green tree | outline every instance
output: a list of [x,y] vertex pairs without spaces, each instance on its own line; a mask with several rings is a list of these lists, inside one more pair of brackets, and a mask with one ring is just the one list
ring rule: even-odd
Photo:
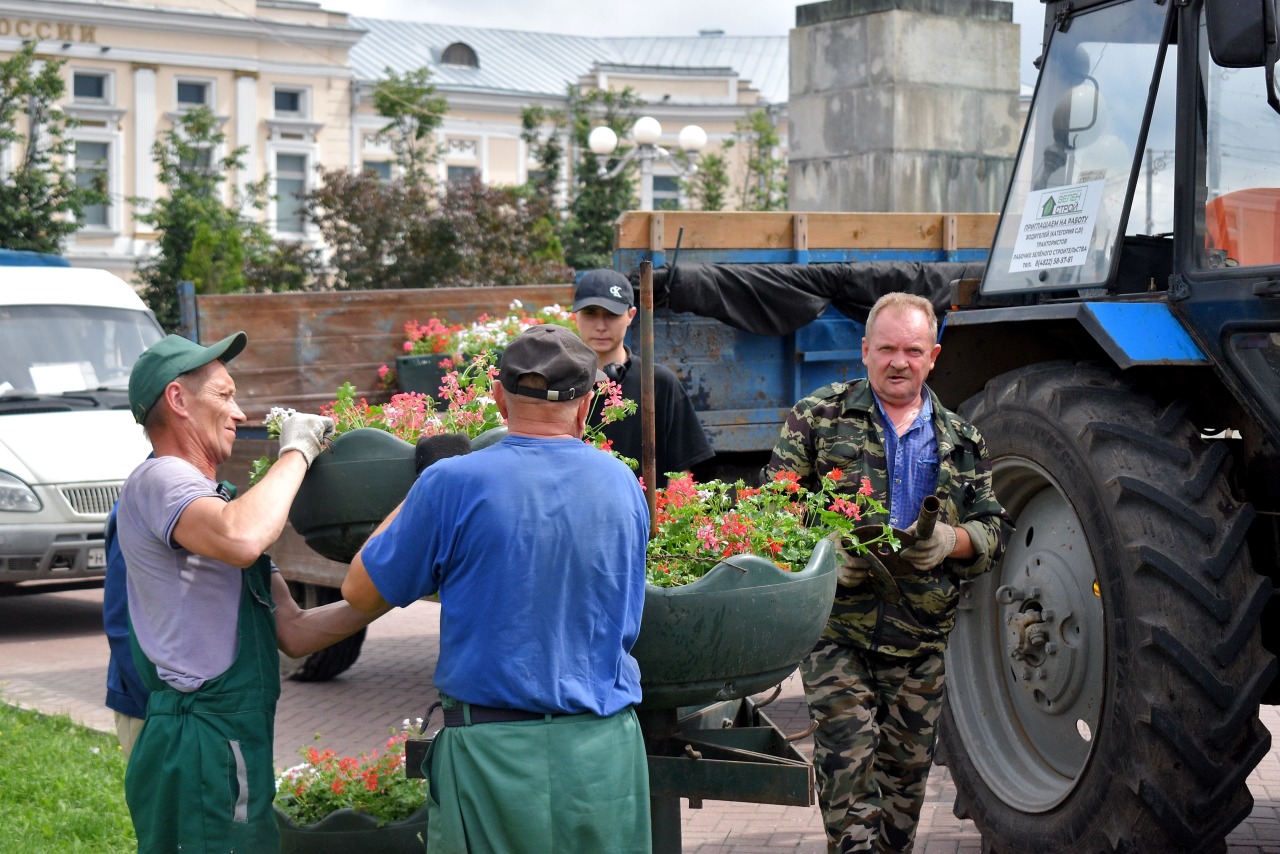
[[396,179],[383,181],[375,173],[321,168],[319,186],[304,197],[307,220],[315,223],[329,249],[334,288],[345,290],[426,287],[441,279],[447,266],[446,256],[452,254],[452,236],[430,217],[438,202],[433,188]]
[[[634,122],[634,110],[644,102],[629,88],[619,91],[594,91],[583,93],[571,86],[568,91],[569,109],[565,112],[538,113],[526,111],[524,118],[525,140],[531,144],[535,159],[541,164],[559,163],[562,155],[561,136],[568,131],[576,157],[573,167],[566,216],[558,225],[567,263],[575,269],[587,269],[611,265],[614,223],[621,212],[636,204],[635,162],[614,177],[606,179],[599,176],[599,164],[587,145],[589,133],[598,125],[608,125],[622,141]],[[547,119],[552,120],[552,130],[546,139],[540,139],[536,129]],[[605,166],[610,170],[627,152],[621,145]]]
[[[139,222],[152,226],[158,233],[156,253],[138,264],[139,277],[143,283],[143,296],[166,329],[177,329],[179,320],[176,284],[183,280],[192,280],[197,293],[235,293],[245,290],[249,283],[244,270],[248,257],[260,257],[273,242],[264,225],[241,214],[242,206],[260,213],[266,206],[266,180],[250,185],[246,198],[225,203],[223,185],[228,173],[243,168],[244,147],[233,149],[216,163],[212,155],[226,140],[211,109],[199,106],[184,113],[176,126],[162,133],[151,149],[159,177],[168,194],[135,215]],[[134,199],[135,205],[144,205],[144,200]]]
[[786,209],[786,161],[776,154],[780,141],[780,136],[767,111],[762,109],[753,112],[735,125],[735,136],[745,150],[745,172],[739,194],[739,209],[750,211],[767,211]]
[[[538,167],[530,172],[526,185],[536,194],[550,199],[555,197],[565,153],[563,134],[568,122],[566,112],[559,110],[552,110],[539,105],[523,108],[521,116],[521,139],[528,145]],[[552,130],[544,140],[541,135],[541,129],[547,122],[551,124]]]
[[[54,107],[66,91],[62,73],[65,60],[35,60],[36,43],[27,42],[7,60],[0,60],[0,149],[8,148],[21,155],[14,168],[0,178],[0,247],[60,254],[65,237],[76,230],[85,205],[109,203],[103,174],[99,174],[90,185],[80,187],[65,166],[66,158],[74,152],[74,142],[64,135],[77,124]],[[21,115],[26,114],[26,132],[19,129]]]
[[[727,158],[720,152],[713,152],[699,157],[697,164],[697,171],[690,177],[684,180],[685,193],[691,198],[697,210],[706,211],[720,211],[727,207],[730,183]],[[731,140],[724,145],[725,150],[733,145]]]
[[430,84],[430,68],[424,67],[401,74],[388,67],[385,72],[386,78],[376,84],[373,93],[373,103],[378,115],[388,119],[388,123],[379,131],[379,138],[387,142],[396,156],[396,161],[403,171],[403,180],[410,184],[431,184],[429,168],[438,158],[438,150],[434,140],[435,131],[439,128],[448,109],[447,99],[436,95],[436,88]]

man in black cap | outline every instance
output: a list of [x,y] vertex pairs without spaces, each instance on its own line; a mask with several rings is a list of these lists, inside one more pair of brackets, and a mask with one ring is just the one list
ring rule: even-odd
[[424,469],[402,504],[379,526],[354,560],[342,589],[345,599],[359,609],[409,605],[425,595],[440,593],[440,652],[433,680],[444,706],[444,729],[435,737],[422,769],[430,784],[427,848],[431,851],[572,852],[650,852],[647,758],[633,707],[641,699],[638,666],[631,654],[643,610],[648,511],[637,482],[624,464],[581,440],[598,374],[594,353],[568,329],[548,324],[527,328],[504,349],[494,396],[510,434],[489,448],[437,460]]
[[[637,312],[632,285],[625,275],[613,270],[598,269],[587,272],[576,284],[573,307],[580,336],[596,354],[599,367],[608,377],[621,385],[623,397],[637,402],[636,415],[604,426],[602,433],[610,440],[614,451],[638,461],[641,453],[641,362],[624,342],[627,330]],[[655,431],[657,488],[666,487],[668,472],[687,472],[694,466],[711,458],[714,454],[687,393],[674,373],[665,366],[654,363]],[[600,409],[597,405],[590,416],[590,424],[600,424]]]
[[246,347],[243,331],[207,347],[172,334],[145,351],[136,362],[129,380],[130,408],[152,443],[154,455],[136,468],[123,486],[116,512],[117,533],[125,564],[132,656],[147,690],[146,721],[128,763],[124,789],[141,852],[210,851],[277,852],[280,840],[272,809],[275,790],[273,759],[274,714],[279,693],[278,648],[295,657],[309,654],[355,633],[378,615],[356,611],[344,602],[304,611],[296,605],[276,567],[263,551],[279,537],[302,479],[334,428],[330,418],[296,413],[282,423],[278,461],[260,483],[232,502],[229,490],[216,481],[216,467],[230,457],[238,425],[245,421],[226,364]]

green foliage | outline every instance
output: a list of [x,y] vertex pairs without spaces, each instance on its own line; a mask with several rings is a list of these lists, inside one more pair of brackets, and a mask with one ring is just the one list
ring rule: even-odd
[[[163,132],[152,146],[153,159],[159,169],[159,180],[169,192],[149,210],[140,209],[136,219],[158,231],[157,254],[140,262],[137,270],[144,285],[143,296],[166,330],[176,330],[179,320],[176,283],[187,278],[193,282],[197,293],[233,293],[244,289],[243,245],[250,232],[259,242],[268,242],[261,227],[241,217],[237,208],[223,202],[223,184],[227,173],[243,168],[244,147],[232,149],[221,161],[212,162],[213,154],[226,140],[211,109],[202,106],[185,112],[175,127]],[[261,207],[265,188],[261,184],[254,188],[254,204]],[[138,199],[133,203],[143,206],[147,201]]]
[[320,250],[301,243],[286,241],[279,241],[266,246],[251,244],[248,248],[244,271],[246,292],[257,293],[268,293],[311,290],[320,286],[323,269]]
[[[634,162],[613,179],[600,178],[598,164],[588,145],[589,132],[597,125],[608,125],[622,141],[627,136],[634,122],[634,110],[644,102],[628,87],[620,92],[595,90],[584,95],[571,96],[572,135],[579,155],[574,171],[574,193],[569,205],[569,214],[563,239],[568,263],[578,270],[612,266],[613,226],[619,215],[636,204],[636,185],[631,173],[638,168]],[[620,142],[619,149],[605,166],[611,169],[627,151]]]
[[786,161],[777,155],[780,136],[768,112],[762,108],[735,124],[735,136],[745,149],[745,169],[743,181],[739,194],[739,209],[746,211],[760,211],[783,210],[786,206]]
[[[588,137],[594,126],[607,125],[623,140],[634,122],[633,113],[643,102],[629,87],[619,92],[595,90],[584,94],[571,86],[568,91],[569,107],[567,112],[527,108],[522,117],[522,138],[529,144],[544,176],[539,190],[548,194],[554,190],[554,180],[563,151],[561,137],[568,132],[577,157],[570,186],[567,216],[557,224],[567,263],[576,270],[611,266],[614,223],[620,214],[635,204],[636,192],[633,163],[612,179],[602,179],[598,172],[598,163],[588,146]],[[627,153],[621,145],[608,164],[609,169]],[[543,140],[538,129],[549,120],[552,125],[549,135]]]
[[785,571],[802,571],[819,541],[835,532],[843,536],[851,550],[862,553],[882,544],[896,548],[899,542],[888,525],[881,524],[878,535],[864,539],[849,537],[864,515],[882,518],[885,507],[871,495],[870,483],[864,478],[861,488],[850,498],[841,493],[842,472],[838,468],[822,478],[818,491],[811,492],[801,487],[794,472],[780,472],[760,487],[747,487],[742,480],[732,484],[718,480],[696,484],[688,474],[673,478],[656,495],[655,532],[648,544],[647,581],[658,587],[674,587],[693,582],[725,559],[738,554],[754,554],[770,560]]
[[320,186],[304,198],[308,218],[316,223],[331,252],[334,287],[341,290],[464,286],[487,286],[571,281],[571,271],[565,266],[563,251],[549,222],[553,217],[550,199],[517,188],[486,186],[478,179],[450,184],[443,197],[430,187],[401,180],[383,181],[374,174],[322,169]]
[[439,157],[434,135],[441,124],[448,108],[447,98],[435,95],[436,90],[430,83],[430,68],[425,66],[401,75],[388,66],[385,71],[386,77],[374,87],[373,100],[376,111],[389,122],[379,131],[379,139],[387,142],[396,156],[396,161],[403,171],[403,180],[410,185],[420,185],[432,183],[428,168]]
[[425,287],[440,280],[443,271],[442,252],[450,247],[453,238],[428,216],[437,199],[430,188],[398,180],[384,181],[371,172],[353,173],[344,169],[321,169],[318,187],[304,197],[306,217],[318,226],[321,236],[329,248],[334,287],[343,290]]
[[697,210],[706,211],[721,211],[727,206],[730,182],[727,159],[722,153],[714,152],[700,156],[697,162],[697,171],[684,182],[685,191],[691,198]]
[[[564,158],[563,131],[567,124],[567,115],[564,111],[548,109],[539,105],[523,108],[521,116],[521,139],[528,145],[538,165],[530,176],[527,185],[534,193],[547,198],[554,198]],[[541,138],[540,130],[547,122],[552,125],[553,130],[545,140]]]
[[[407,731],[390,737],[382,754],[377,751],[357,757],[340,757],[332,750],[309,747],[299,751],[306,761],[280,774],[275,804],[300,825],[312,824],[340,809],[351,809],[368,814],[382,823],[407,818],[425,803],[428,783],[424,779],[407,777],[405,770],[405,740],[412,734]],[[412,735],[421,736],[415,727]]]
[[136,851],[136,843],[124,796],[124,759],[116,738],[74,724],[65,715],[46,716],[0,704],[0,786],[5,802],[4,818],[0,823],[0,850],[36,854],[94,854]]
[[[35,59],[36,42],[26,42],[12,57],[0,61],[0,150],[9,148],[21,156],[12,169],[0,177],[0,247],[60,254],[65,237],[78,229],[77,221],[86,205],[109,203],[103,174],[91,187],[78,187],[74,176],[65,169],[65,158],[74,152],[74,143],[64,135],[78,123],[65,117],[55,106],[66,90],[62,72],[65,60],[45,59],[38,68]],[[18,129],[22,115],[26,117],[26,132]]]

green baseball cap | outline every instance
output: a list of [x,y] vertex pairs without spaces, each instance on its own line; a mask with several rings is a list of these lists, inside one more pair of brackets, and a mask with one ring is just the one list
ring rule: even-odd
[[133,367],[129,382],[129,399],[131,412],[138,423],[144,423],[146,416],[169,384],[182,375],[216,360],[228,362],[241,352],[247,344],[247,336],[242,330],[212,345],[204,346],[177,335],[170,334],[141,354]]

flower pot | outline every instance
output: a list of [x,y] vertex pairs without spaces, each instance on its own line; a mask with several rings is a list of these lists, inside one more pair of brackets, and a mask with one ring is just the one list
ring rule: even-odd
[[416,479],[413,445],[385,431],[373,428],[360,428],[339,435],[328,448],[318,456],[305,477],[289,513],[290,523],[312,549],[326,558],[345,563],[350,562],[374,529],[403,499]]
[[834,598],[836,579],[834,558],[829,542],[820,541],[803,571],[791,573],[778,568],[770,560],[748,554],[728,558],[692,584],[665,589],[647,585],[640,633],[632,651],[639,664],[643,694],[642,709],[672,708],[740,698],[763,691],[781,682],[813,648],[827,621]]
[[[374,428],[360,428],[342,434],[313,462],[290,509],[289,522],[314,551],[331,560],[349,563],[376,527],[404,499],[417,477],[415,469],[415,446],[385,431]],[[507,435],[507,427],[501,426],[486,431],[470,441],[472,450],[478,450],[500,441]]]
[[350,809],[341,809],[312,824],[299,825],[277,805],[274,810],[281,837],[280,854],[349,854],[353,852],[378,852],[382,854],[420,854],[427,850],[427,806],[425,802],[421,807],[408,817],[378,826],[378,821],[367,814]]
[[449,358],[449,354],[421,354],[396,357],[396,380],[398,388],[403,392],[414,392],[428,395],[434,399],[439,399],[439,391],[444,375],[448,372],[438,364],[442,359]]

